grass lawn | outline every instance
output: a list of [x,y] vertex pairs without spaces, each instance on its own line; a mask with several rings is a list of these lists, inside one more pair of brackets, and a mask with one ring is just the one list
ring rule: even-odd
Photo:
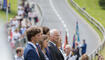
[[105,47],[101,52],[101,53],[104,57],[105,60]]
[[98,30],[96,26],[91,23],[90,22],[87,18],[83,15],[75,8],[74,8],[70,2],[70,0],[68,0],[68,2],[73,9],[81,16],[85,19],[88,23],[89,24],[94,28],[99,35],[102,40],[103,36],[102,33]]
[[[105,27],[105,10],[101,8],[101,6],[99,4],[99,0],[74,0],[77,4],[78,2],[78,5],[82,8],[86,8],[86,10],[90,15],[96,19]],[[89,23],[89,21],[87,21],[98,33],[101,39],[102,39],[102,34],[101,33],[93,24]],[[104,57],[105,59],[105,47],[104,50],[101,51],[101,53]],[[74,8],[81,16],[87,20],[87,19],[82,15]],[[71,2],[69,0],[67,1]]]
[[[8,20],[13,17],[16,16],[17,12],[18,0],[8,0],[10,1],[11,9],[11,13],[9,13],[8,18]],[[2,18],[5,22],[6,20],[6,13],[4,11],[0,10],[0,18]]]
[[99,4],[99,0],[74,0],[77,4],[78,2],[78,5],[82,8],[86,8],[86,10],[90,15],[96,19],[105,27],[105,10],[103,9],[102,8]]

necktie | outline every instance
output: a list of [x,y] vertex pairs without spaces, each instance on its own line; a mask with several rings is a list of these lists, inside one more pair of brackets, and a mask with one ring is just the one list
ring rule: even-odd
[[48,52],[49,54],[49,51],[48,46],[46,49]]
[[38,52],[38,48],[36,46],[36,51],[38,55],[39,56],[40,56]]
[[69,56],[65,59],[68,60],[69,60]]

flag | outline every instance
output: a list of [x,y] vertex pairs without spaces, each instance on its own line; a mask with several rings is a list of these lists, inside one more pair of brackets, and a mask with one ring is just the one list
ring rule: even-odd
[[3,0],[3,9],[6,9],[7,7],[7,0]]
[[65,39],[64,46],[64,50],[65,48],[68,43],[68,38],[67,33],[66,31]]
[[6,9],[9,5],[9,0],[3,0],[3,9]]
[[77,38],[77,42],[80,42],[79,31],[78,20],[76,23],[76,32]]
[[10,4],[9,0],[7,0],[7,6],[9,6],[9,2]]
[[75,43],[76,37],[75,39],[75,35],[74,33],[73,39],[73,43],[72,48],[75,48]]

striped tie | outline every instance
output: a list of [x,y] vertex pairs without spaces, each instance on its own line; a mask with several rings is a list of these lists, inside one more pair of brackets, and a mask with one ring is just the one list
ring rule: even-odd
[[36,51],[38,55],[39,56],[40,56],[38,52],[38,48],[36,46]]

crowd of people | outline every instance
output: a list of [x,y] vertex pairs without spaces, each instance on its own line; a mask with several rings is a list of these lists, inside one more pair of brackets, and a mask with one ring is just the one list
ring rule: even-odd
[[[38,18],[36,12],[34,10],[34,5],[32,5],[32,7],[30,7],[28,2],[26,5],[24,0],[18,7],[18,11],[17,16],[16,15],[13,19],[12,17],[8,23],[8,40],[10,43],[12,48],[15,49],[16,49],[15,55],[14,53],[15,57],[14,55],[15,60],[79,60],[80,56],[81,56],[79,51],[81,47],[82,49],[82,53],[81,53],[82,55],[86,53],[86,44],[84,39],[84,45],[80,47],[78,47],[74,48],[76,49],[72,48],[68,43],[65,48],[62,48],[62,40],[60,34],[60,32],[56,29],[51,30],[47,27],[35,27],[35,25],[38,21]],[[32,24],[34,20],[34,27]],[[80,45],[76,43],[76,46]],[[25,45],[26,44],[28,45]]]
[[[30,4],[25,2],[25,0],[22,0],[22,2],[20,5],[19,3],[17,16],[14,17],[10,19],[9,23],[8,21],[8,27],[7,25],[8,29],[8,40],[11,44],[12,48],[17,48],[15,47],[24,46],[21,44],[24,44],[20,42],[22,42],[26,43],[26,38],[25,40],[26,36],[25,38],[25,32],[27,28],[31,27],[31,26],[36,24],[37,22],[38,24],[38,19],[35,9],[34,5],[32,6],[30,6]],[[30,16],[31,14],[31,18]]]
[[[19,56],[19,57],[15,57],[18,59],[21,58],[20,60],[80,60],[78,59],[82,56],[86,56],[86,57],[82,57],[81,60],[89,60],[88,56],[86,54],[86,49],[85,51],[86,47],[86,44],[84,39],[83,41],[83,45],[80,47],[79,48],[77,42],[76,45],[77,46],[74,50],[68,43],[65,48],[62,48],[62,41],[59,30],[55,29],[50,30],[48,27],[42,27],[32,26],[26,30],[26,36],[28,41],[26,47],[25,45],[24,52],[23,54],[23,50],[21,47],[20,50],[20,57],[19,55],[19,53],[17,53],[17,56]],[[80,48],[82,48],[82,52],[80,54]],[[18,48],[16,51],[19,50]]]
[[35,24],[39,21],[37,15],[37,14],[34,8],[36,7],[33,4],[30,8],[30,4],[28,2],[26,5],[25,0],[24,0],[21,2],[23,3],[18,6],[18,10],[17,17],[16,15],[13,19],[12,17],[8,23],[8,40],[10,43],[12,48],[15,49],[16,49],[15,55],[14,53],[15,57],[14,55],[15,60],[79,60],[81,56],[85,56],[86,55],[86,58],[81,58],[81,60],[88,60],[88,55],[87,57],[86,53],[87,45],[84,39],[83,41],[83,45],[78,44],[80,43],[75,42],[75,48],[71,46],[69,45],[71,44],[66,44],[65,48],[63,48],[63,46],[62,41],[63,41],[60,35],[61,32],[59,30],[55,29],[50,30],[48,27],[36,27]]
[[[85,40],[83,40],[83,44],[81,44],[76,41],[75,42],[75,47],[71,46],[71,44],[66,44],[65,49],[63,45],[65,43],[61,42],[63,41],[61,36],[60,34],[61,32],[59,30],[55,29],[50,30],[49,28],[44,26],[40,26],[40,27],[34,25],[39,21],[38,18],[36,10],[35,12],[35,7],[33,4],[30,8],[30,4],[28,2],[26,5],[25,1],[27,0],[22,0],[22,4],[19,4],[18,8],[17,17],[16,15],[13,19],[12,17],[8,23],[8,40],[10,43],[12,48],[15,49],[16,49],[15,52],[17,54],[14,54],[14,59],[17,60],[89,60],[89,58],[87,54],[86,55],[87,45]],[[98,60],[102,57],[100,55],[96,55],[100,57]]]

